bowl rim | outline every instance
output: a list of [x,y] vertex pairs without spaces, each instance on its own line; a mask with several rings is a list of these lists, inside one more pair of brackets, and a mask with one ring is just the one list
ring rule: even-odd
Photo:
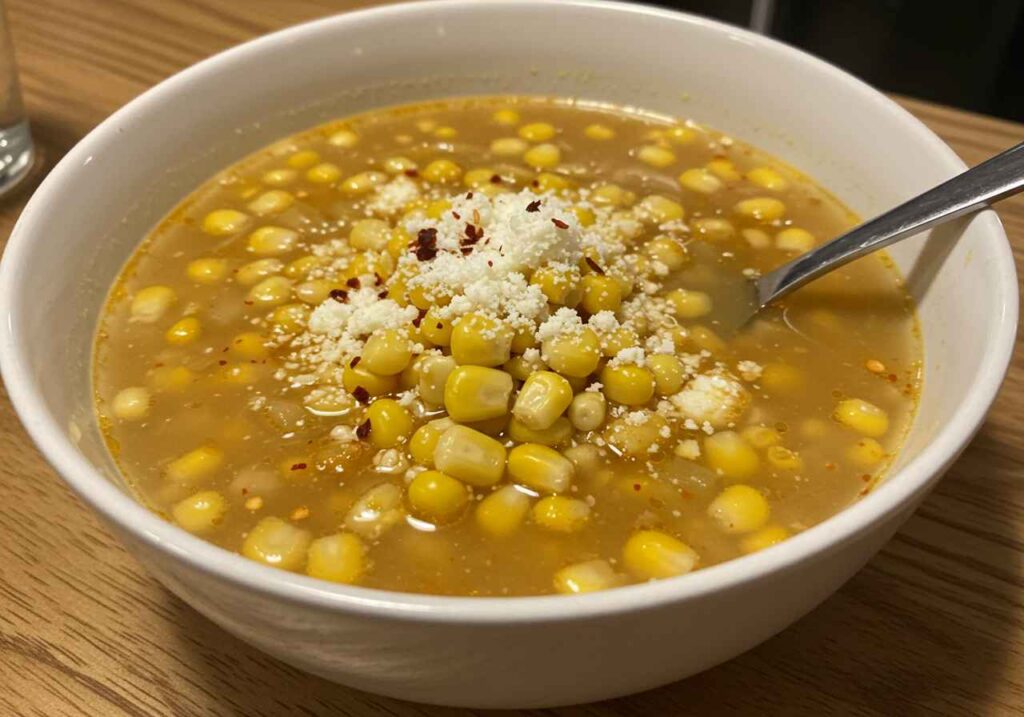
[[67,175],[89,158],[94,144],[129,121],[137,110],[180,92],[194,79],[216,73],[222,64],[257,59],[265,49],[298,41],[307,34],[397,15],[428,15],[466,10],[567,7],[589,12],[640,15],[731,36],[762,51],[788,56],[849,89],[923,139],[953,175],[966,166],[943,141],[902,107],[865,83],[829,63],[776,40],[714,20],[650,6],[599,0],[497,0],[484,4],[469,0],[428,0],[353,11],[310,21],[250,40],[205,59],[158,83],[113,113],[66,154],[32,196],[13,229],[0,265],[0,371],[16,412],[43,456],[75,493],[116,527],[194,569],[277,599],[324,610],[354,611],[369,617],[442,623],[488,624],[578,620],[603,615],[654,608],[723,591],[824,556],[913,505],[913,500],[934,484],[978,429],[1003,380],[1014,346],[1018,310],[1017,283],[1012,251],[997,215],[988,209],[972,220],[993,237],[997,268],[989,284],[1002,300],[1001,314],[993,319],[993,342],[958,411],[918,456],[865,497],[812,528],[755,555],[741,557],[676,578],[578,596],[470,597],[429,595],[332,584],[255,563],[194,536],[162,519],[104,477],[79,453],[42,398],[21,340],[16,309],[26,298],[19,289],[27,285],[22,268],[32,250],[35,219],[70,186]]

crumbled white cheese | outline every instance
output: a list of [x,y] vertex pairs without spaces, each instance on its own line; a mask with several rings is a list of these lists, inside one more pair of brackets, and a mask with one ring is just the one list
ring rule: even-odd
[[700,428],[706,432],[725,427],[736,420],[745,408],[750,396],[736,378],[723,370],[717,370],[697,375],[678,393],[668,398],[679,416],[702,424]]

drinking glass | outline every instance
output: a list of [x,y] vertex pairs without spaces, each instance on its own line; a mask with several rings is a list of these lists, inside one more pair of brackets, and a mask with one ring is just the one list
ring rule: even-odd
[[17,69],[5,9],[0,2],[0,196],[11,190],[27,175],[33,164],[34,152],[32,140],[22,101]]

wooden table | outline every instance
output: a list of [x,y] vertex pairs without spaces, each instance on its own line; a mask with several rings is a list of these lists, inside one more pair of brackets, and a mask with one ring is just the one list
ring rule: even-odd
[[[791,629],[739,659],[678,684],[618,701],[559,711],[567,715],[768,714],[805,715],[1022,714],[1024,707],[1024,430],[1019,402],[1024,396],[1024,352],[1018,352],[1002,394],[983,429],[940,486],[883,552],[831,599]],[[0,412],[0,715],[63,715],[422,715],[460,712],[417,706],[363,694],[298,672],[246,646],[202,618],[164,589],[121,549],[38,456],[3,395]],[[361,2],[187,0],[171,3],[140,0],[8,0],[29,115],[48,167],[106,115],[166,76],[217,51],[279,27],[357,6]],[[1024,126],[910,100],[899,100],[953,146],[970,165],[1019,141]],[[1024,197],[1001,203],[999,212],[1012,239],[1019,270],[1024,270]],[[6,237],[32,186],[0,205],[0,230]]]

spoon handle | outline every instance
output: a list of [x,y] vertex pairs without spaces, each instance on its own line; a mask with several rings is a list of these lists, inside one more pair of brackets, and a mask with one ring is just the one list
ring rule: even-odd
[[762,276],[756,281],[757,303],[762,307],[826,273],[853,260],[937,225],[985,207],[990,203],[1024,190],[1024,143],[1021,143],[962,173],[827,243]]

